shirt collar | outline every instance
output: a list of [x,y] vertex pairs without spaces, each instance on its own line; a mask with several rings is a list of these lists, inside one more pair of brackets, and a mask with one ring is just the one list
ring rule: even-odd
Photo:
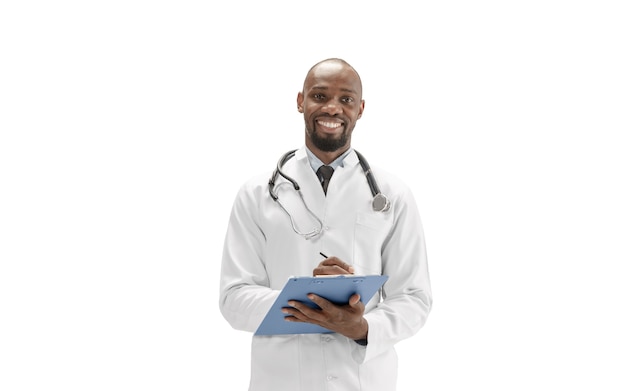
[[[317,172],[320,166],[325,164],[317,157],[305,146],[305,148],[308,158],[310,164],[314,172]],[[340,166],[343,166],[343,162],[346,157],[352,150],[352,148],[350,148],[343,153],[343,154],[338,157],[332,162],[328,165],[335,169]]]

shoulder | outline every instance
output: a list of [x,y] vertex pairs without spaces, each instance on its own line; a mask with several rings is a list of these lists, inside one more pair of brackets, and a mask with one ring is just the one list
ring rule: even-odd
[[263,172],[250,177],[241,184],[238,192],[240,196],[243,194],[255,194],[258,192],[267,191],[268,184],[273,173],[272,171],[266,171],[268,172]]
[[400,214],[409,213],[409,214],[418,213],[417,197],[412,187],[406,178],[401,177],[397,174],[377,165],[372,165],[371,170],[374,177],[378,184],[380,192],[388,198],[395,212]]
[[390,171],[383,167],[376,165],[371,165],[371,171],[375,178],[378,183],[379,187],[385,187],[396,192],[410,192],[411,190],[408,184],[405,179],[400,177],[396,174]]

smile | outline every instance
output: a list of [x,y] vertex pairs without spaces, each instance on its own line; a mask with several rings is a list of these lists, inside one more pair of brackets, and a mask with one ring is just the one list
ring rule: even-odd
[[339,122],[331,122],[318,120],[317,123],[322,126],[327,128],[334,129],[343,126],[343,123]]

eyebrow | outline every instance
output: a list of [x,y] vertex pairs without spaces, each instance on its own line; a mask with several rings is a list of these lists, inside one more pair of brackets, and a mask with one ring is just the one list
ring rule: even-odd
[[[329,87],[323,86],[315,86],[311,87],[312,92],[314,90],[320,90],[324,91],[329,89]],[[341,88],[340,91],[353,94],[356,94],[356,91],[353,90],[348,88]]]

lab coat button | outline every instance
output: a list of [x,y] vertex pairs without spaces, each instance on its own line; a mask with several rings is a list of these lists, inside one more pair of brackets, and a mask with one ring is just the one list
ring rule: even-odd
[[332,381],[336,379],[337,378],[331,375],[328,375],[327,377],[327,381]]

